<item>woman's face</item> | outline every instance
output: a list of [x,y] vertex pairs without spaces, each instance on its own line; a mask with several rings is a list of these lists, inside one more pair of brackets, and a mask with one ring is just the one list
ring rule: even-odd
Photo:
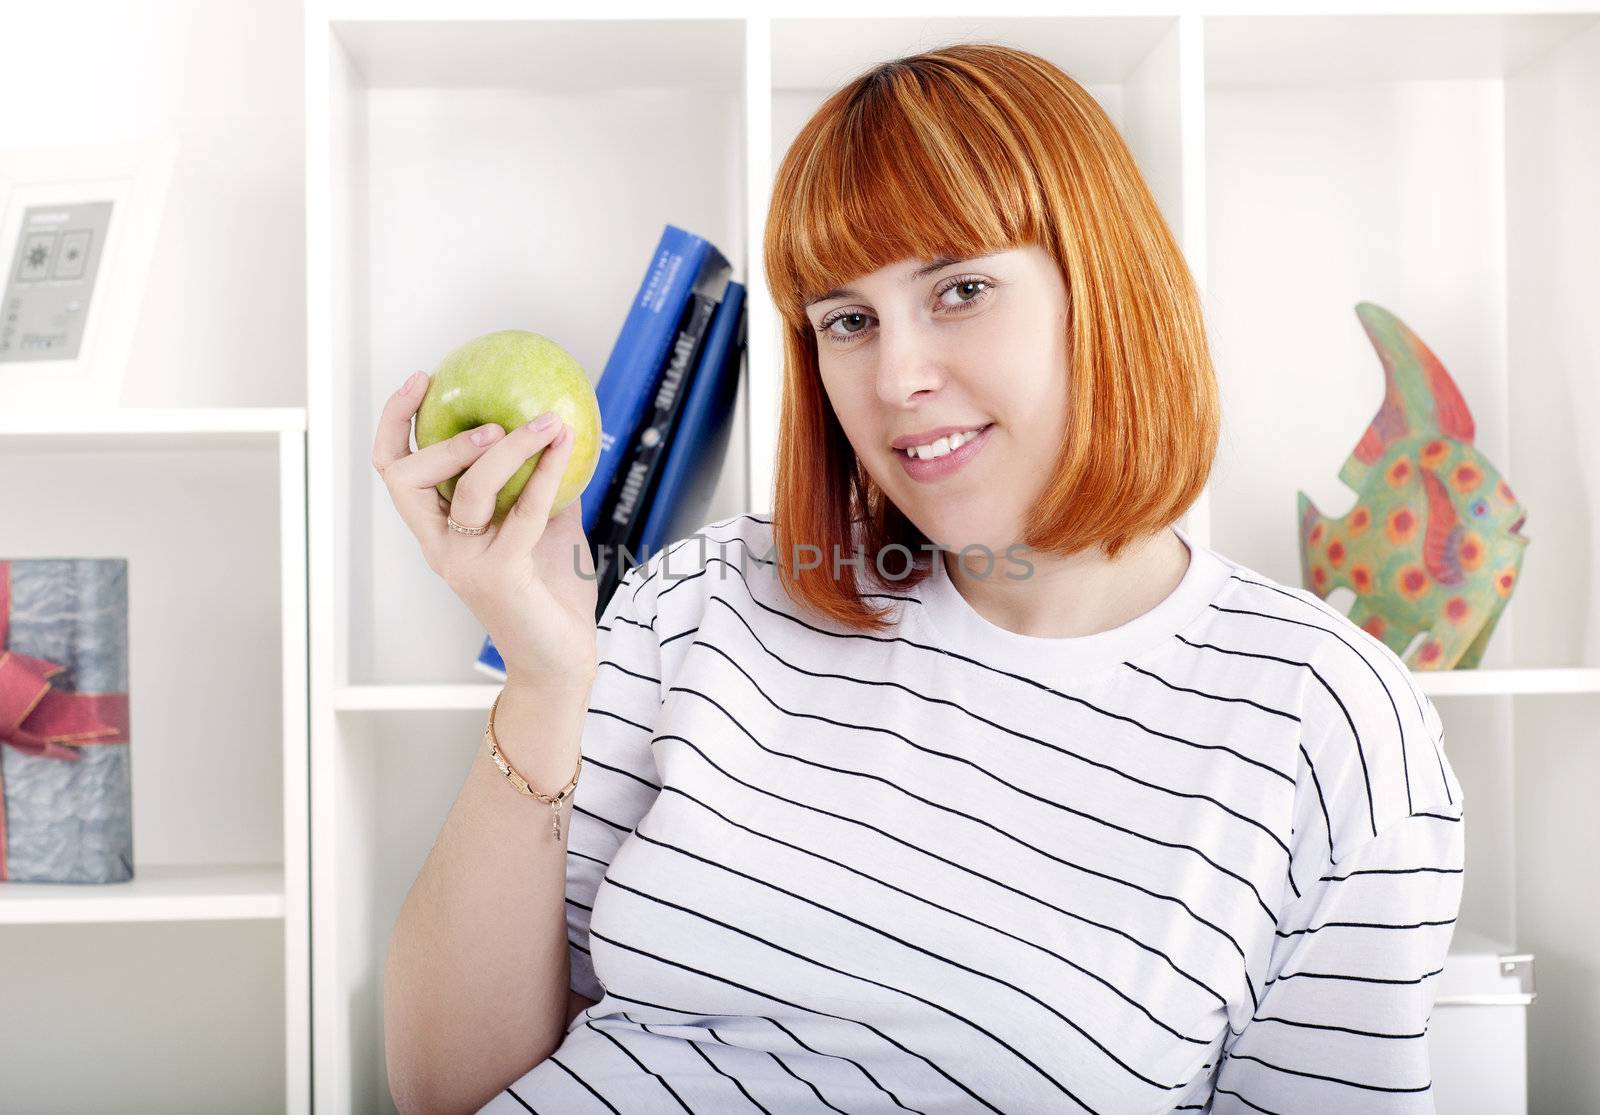
[[[808,307],[824,387],[849,441],[875,483],[928,538],[951,549],[984,544],[1002,561],[1006,547],[1022,536],[1022,517],[1044,488],[1061,447],[1067,416],[1067,290],[1056,261],[1039,246],[1030,245],[964,261],[906,259],[848,283]],[[894,444],[907,436],[919,444],[938,440],[927,431],[983,429],[973,441],[944,460],[912,460]]]

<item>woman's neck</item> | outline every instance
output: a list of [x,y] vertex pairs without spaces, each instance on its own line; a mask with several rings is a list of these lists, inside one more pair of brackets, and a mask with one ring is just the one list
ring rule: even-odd
[[1031,551],[1023,555],[1034,568],[1018,579],[1024,568],[1011,561],[996,560],[986,576],[979,576],[984,564],[974,560],[975,572],[963,568],[955,552],[944,554],[945,567],[954,587],[979,615],[994,625],[1018,634],[1042,638],[1074,638],[1120,627],[1152,609],[1173,592],[1183,578],[1191,561],[1188,547],[1170,527],[1130,543],[1115,561],[1109,560],[1098,546],[1063,558]]

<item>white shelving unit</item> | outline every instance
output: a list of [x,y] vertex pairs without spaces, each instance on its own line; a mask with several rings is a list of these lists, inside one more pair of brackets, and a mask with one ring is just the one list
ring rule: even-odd
[[0,414],[0,459],[7,481],[0,505],[5,557],[124,556],[129,562],[129,679],[134,878],[102,886],[0,882],[0,1109],[33,1112],[218,1110],[269,1112],[310,1110],[310,1009],[306,551],[306,413],[301,407],[234,409],[136,409],[87,413],[7,412]]
[[[311,0],[307,12],[308,251],[314,1092],[318,1111],[390,1111],[382,1044],[382,965],[392,921],[474,758],[493,688],[470,668],[483,631],[426,566],[368,462],[380,404],[406,376],[478,333],[515,326],[554,335],[597,378],[662,224],[672,221],[716,242],[750,290],[749,353],[734,442],[709,519],[772,507],[772,457],[781,390],[777,322],[759,261],[773,169],[801,124],[828,93],[871,64],[965,38],[1006,42],[1046,56],[1091,89],[1126,136],[1204,288],[1227,418],[1213,483],[1184,523],[1195,537],[1283,582],[1298,583],[1293,497],[1303,487],[1331,515],[1353,503],[1335,473],[1378,408],[1382,371],[1352,312],[1363,298],[1393,309],[1439,353],[1475,411],[1481,445],[1530,508],[1524,578],[1480,671],[1420,676],[1445,716],[1448,752],[1469,798],[1467,893],[1431,1032],[1439,1110],[1521,1112],[1533,1087],[1550,1110],[1600,1106],[1582,1067],[1595,1034],[1584,1004],[1600,991],[1576,957],[1589,955],[1596,899],[1572,896],[1568,873],[1588,871],[1594,836],[1574,786],[1597,774],[1592,724],[1600,710],[1600,594],[1595,591],[1597,451],[1583,434],[1600,422],[1596,379],[1600,170],[1600,4],[1476,4],[1458,11],[1367,4],[1334,14],[1305,5],[999,4],[925,4],[909,19],[888,6],[691,3],[666,14],[640,3],[592,4],[578,18],[532,3]],[[1546,954],[1553,968],[1524,1041],[1529,954]],[[1555,816],[1542,803],[1564,793],[1574,808]]]

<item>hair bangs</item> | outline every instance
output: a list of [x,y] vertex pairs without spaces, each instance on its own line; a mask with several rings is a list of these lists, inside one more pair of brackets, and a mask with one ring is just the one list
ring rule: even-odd
[[1019,154],[983,112],[974,112],[958,82],[936,67],[924,72],[902,60],[886,64],[834,98],[846,103],[819,111],[817,123],[799,136],[784,161],[792,180],[782,188],[790,200],[785,214],[769,226],[766,255],[782,265],[768,286],[777,307],[791,326],[802,324],[807,304],[856,277],[907,259],[969,258],[1041,240],[1049,207],[1041,190],[1017,171]]

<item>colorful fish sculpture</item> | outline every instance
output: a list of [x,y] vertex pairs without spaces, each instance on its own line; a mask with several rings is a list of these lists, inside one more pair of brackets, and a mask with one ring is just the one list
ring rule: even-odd
[[1516,584],[1529,538],[1520,533],[1526,514],[1505,480],[1474,445],[1475,422],[1458,388],[1434,353],[1396,316],[1375,304],[1363,302],[1355,310],[1384,367],[1386,386],[1383,404],[1338,475],[1358,496],[1351,511],[1337,520],[1322,515],[1303,491],[1298,493],[1301,574],[1305,587],[1325,599],[1334,588],[1349,587],[1356,595],[1348,618],[1390,647],[1413,671],[1476,667]]

